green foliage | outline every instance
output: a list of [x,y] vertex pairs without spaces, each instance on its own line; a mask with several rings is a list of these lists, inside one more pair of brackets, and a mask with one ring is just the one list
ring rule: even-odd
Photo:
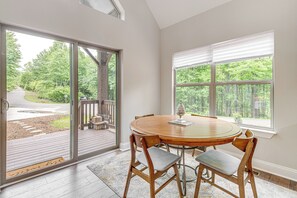
[[[249,84],[233,85],[227,82],[244,81],[272,80],[272,57],[262,57],[264,58],[259,58],[223,64],[216,64],[216,82],[224,82],[228,84],[216,85],[216,116],[234,117],[270,119],[271,114],[270,110],[271,84],[257,84],[253,85]],[[203,115],[209,115],[209,103],[210,99],[209,86],[200,85],[202,86],[192,86],[176,87],[176,102],[182,102],[185,106],[187,113],[197,113]],[[211,73],[209,65],[199,66],[200,67],[178,69],[176,72],[176,80],[177,84],[192,83],[210,83],[210,75]]]
[[51,100],[52,101],[56,102],[60,102],[69,103],[70,101],[70,91],[69,87],[65,86],[67,87],[58,86],[60,87],[55,87],[55,88],[50,90],[47,94],[47,98]]
[[[80,48],[79,53],[79,66],[78,70],[79,84],[79,97],[83,96],[88,98],[89,99],[96,99],[98,94],[98,82],[98,67],[96,63],[86,54],[81,50],[84,50]],[[116,92],[116,56],[117,55],[113,54],[110,59],[108,65],[108,98],[110,100],[115,100]]]
[[65,102],[69,102],[70,94],[70,87],[69,89],[70,81],[70,59],[69,46],[61,42],[54,42],[50,48],[43,51],[37,55],[37,58],[30,62],[25,65],[25,69],[21,77],[21,87],[27,90],[33,91],[37,93],[39,98],[43,98],[51,100],[55,102],[59,102],[63,103]]
[[79,87],[78,85],[79,91],[79,97],[82,96],[86,97],[90,99],[96,99],[98,90],[97,91],[98,83],[97,76],[98,68],[96,64],[90,57],[90,56],[85,53],[84,53],[82,48],[79,48],[78,69],[78,81]]
[[18,86],[20,72],[18,70],[20,67],[19,62],[20,64],[21,56],[20,46],[21,45],[17,44],[17,40],[14,33],[8,31],[6,34],[6,44],[7,54],[6,58],[7,70],[7,90],[10,91],[14,89]]
[[210,82],[211,77],[210,74],[210,65],[201,65],[201,66],[186,68],[177,69],[176,74],[176,82],[177,84],[184,83],[197,83]]
[[47,99],[43,99],[39,98],[37,94],[35,92],[27,91],[25,92],[25,96],[24,98],[28,101],[30,101],[36,103],[53,103],[53,102]]
[[110,59],[110,61],[108,65],[108,99],[111,100],[115,100],[116,98],[116,56],[117,55],[113,54]]
[[242,117],[240,113],[236,112],[234,114],[233,112],[234,121],[237,123],[241,124],[242,122]]
[[262,80],[271,80],[272,78],[272,61],[271,57],[262,57],[264,58],[259,58],[240,61],[223,64],[218,64],[216,67],[216,81],[218,82],[239,81]]
[[198,113],[201,115],[209,115],[209,87],[207,86],[194,86],[192,87],[177,87],[176,90],[176,106],[180,102],[184,104],[186,112],[189,113]]
[[[271,86],[268,84],[264,84],[262,85],[233,85],[217,86],[216,91],[217,100],[216,101],[216,112],[218,116],[222,116],[235,117],[234,114],[237,113],[241,114],[242,117],[251,118],[261,118],[270,119],[270,94]],[[258,107],[256,107],[256,103],[259,103]]]
[[[176,87],[176,102],[182,102],[184,105],[187,113],[198,113],[201,115],[209,115],[209,86],[193,86],[189,87]],[[176,69],[176,84],[191,83],[209,83],[211,78],[210,73],[211,75],[211,69],[210,65],[200,65],[195,67]]]
[[[54,102],[64,103],[68,103],[70,99],[70,50],[68,45],[61,42],[55,41],[51,47],[41,52],[33,61],[26,64],[25,69],[21,77],[20,86],[27,90],[35,92],[38,94],[38,98],[43,99],[48,99]],[[83,51],[83,48],[79,48],[78,55],[78,92],[79,97],[83,96],[89,99],[97,99],[98,89],[98,67],[91,57]],[[115,99],[116,81],[115,70],[116,72],[116,58],[113,54],[108,66],[108,87],[109,99],[113,100]]]

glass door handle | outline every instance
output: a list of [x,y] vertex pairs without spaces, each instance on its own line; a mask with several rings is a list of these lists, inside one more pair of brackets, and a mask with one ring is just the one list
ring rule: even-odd
[[1,113],[5,112],[6,111],[7,112],[9,110],[10,106],[9,102],[5,99],[2,98],[1,100],[1,104],[2,108],[1,109]]

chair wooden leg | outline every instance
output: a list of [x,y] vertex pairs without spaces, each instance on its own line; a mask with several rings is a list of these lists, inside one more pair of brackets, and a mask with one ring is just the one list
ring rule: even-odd
[[207,178],[210,178],[210,174],[208,173],[211,172],[207,169],[205,169]]
[[194,198],[198,198],[200,188],[202,177],[204,167],[201,163],[198,170],[198,173],[197,178],[195,191],[194,196]]
[[130,183],[130,182],[132,175],[132,168],[130,165],[129,170],[127,177],[126,184],[123,197],[124,198],[128,197],[127,196],[128,191]]
[[150,198],[155,198],[155,181],[152,177],[150,180]]
[[174,171],[176,175],[176,180],[179,193],[179,197],[182,198],[183,196],[181,185],[181,183],[178,170],[177,167],[176,163],[173,167],[174,169]]
[[170,148],[168,144],[166,144],[167,153],[168,152],[170,152]]
[[195,155],[195,149],[193,149],[192,153],[192,157],[196,156]]
[[239,176],[241,175],[238,175],[238,179],[239,193],[239,197],[241,198],[245,198],[245,184],[243,175]]
[[255,180],[253,172],[250,172],[249,175],[251,185],[254,197],[255,198],[259,197],[257,196],[257,192],[256,187]]
[[211,172],[211,183],[214,184],[215,182],[215,174],[212,170]]

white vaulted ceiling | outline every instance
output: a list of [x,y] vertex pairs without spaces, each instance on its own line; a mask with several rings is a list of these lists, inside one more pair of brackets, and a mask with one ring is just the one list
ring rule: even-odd
[[231,1],[232,0],[146,0],[147,3],[159,26],[162,29],[189,18],[218,6]]

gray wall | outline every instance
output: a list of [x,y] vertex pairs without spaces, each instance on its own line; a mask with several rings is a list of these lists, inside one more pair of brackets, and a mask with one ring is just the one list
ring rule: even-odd
[[[275,169],[280,168],[280,171],[288,171],[295,174],[295,180],[297,177],[297,148],[296,144],[297,136],[297,34],[297,0],[235,0],[226,4],[167,28],[161,31],[161,114],[172,114],[172,99],[173,95],[172,72],[172,56],[174,52],[200,47],[219,42],[265,31],[274,30],[275,34],[275,77],[274,100],[275,130],[279,133],[270,139],[260,138],[255,157],[259,160],[274,167]],[[232,151],[231,146],[223,148]]]
[[121,142],[128,142],[128,138],[130,133],[129,125],[135,114],[155,113],[159,113],[160,105],[160,31],[156,22],[152,16],[144,0],[129,0],[121,1],[126,13],[126,20],[123,21],[101,13],[88,7],[79,4],[79,0],[28,0],[24,1],[10,0],[0,0],[0,23],[4,23],[24,27],[92,43],[99,45],[123,50],[122,57],[122,104],[122,125],[121,129],[122,133]]

